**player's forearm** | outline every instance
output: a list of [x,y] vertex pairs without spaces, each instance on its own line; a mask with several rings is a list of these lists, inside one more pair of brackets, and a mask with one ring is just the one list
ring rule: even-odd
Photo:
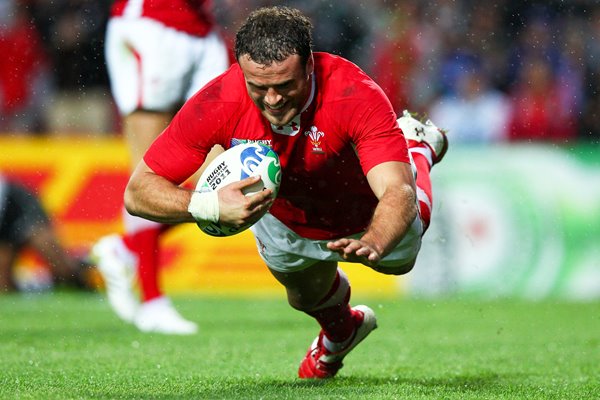
[[167,180],[151,172],[136,170],[132,176],[126,188],[124,197],[125,207],[130,214],[158,222],[167,223],[193,222],[194,220],[187,209],[189,204],[192,193],[173,184]]
[[375,211],[371,222],[361,239],[371,245],[380,253],[381,257],[385,257],[399,243],[406,233],[417,215],[416,195],[414,190],[409,184],[405,184],[399,187],[388,188],[380,199]]

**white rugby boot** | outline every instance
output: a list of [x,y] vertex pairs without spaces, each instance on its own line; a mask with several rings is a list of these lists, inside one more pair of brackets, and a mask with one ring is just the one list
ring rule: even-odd
[[171,302],[167,297],[164,296],[142,303],[137,312],[134,319],[134,324],[141,332],[181,335],[187,335],[194,334],[198,331],[198,327],[196,323],[186,320],[176,311]]
[[111,307],[118,317],[127,322],[132,323],[139,306],[139,300],[134,290],[134,286],[136,275],[137,257],[126,247],[120,235],[116,235],[103,236],[93,247],[90,256],[90,258],[96,265],[104,281],[108,300]]
[[432,150],[432,161],[434,165],[441,161],[448,149],[448,142],[445,131],[437,127],[432,121],[428,119],[424,123],[414,118],[409,111],[405,110],[403,112],[403,116],[397,119],[398,124],[407,140],[413,140],[417,142],[425,143]]

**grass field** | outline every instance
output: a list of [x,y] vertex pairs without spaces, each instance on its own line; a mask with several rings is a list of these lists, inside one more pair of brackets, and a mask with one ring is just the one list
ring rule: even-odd
[[302,381],[296,378],[298,364],[318,330],[313,320],[288,308],[283,299],[195,297],[175,297],[174,301],[183,314],[201,324],[201,333],[190,337],[180,337],[143,334],[116,320],[100,294],[49,293],[34,295],[0,295],[0,399],[491,399],[600,399],[600,303],[572,303],[458,300],[354,299],[354,304],[364,301],[377,312],[379,328],[346,359],[346,364],[335,379],[324,381]]

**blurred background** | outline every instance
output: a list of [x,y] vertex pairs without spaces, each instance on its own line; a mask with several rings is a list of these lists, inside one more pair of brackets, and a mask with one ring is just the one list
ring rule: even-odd
[[[356,277],[355,290],[388,295],[446,296],[456,294],[491,297],[600,299],[600,2],[592,0],[535,1],[405,0],[308,0],[298,1],[214,0],[214,9],[223,33],[232,44],[236,29],[250,10],[262,5],[287,4],[304,10],[315,23],[314,50],[331,52],[349,58],[373,77],[388,95],[397,113],[407,109],[424,114],[449,131],[451,148],[444,162],[434,169],[434,218],[417,266],[406,278],[382,277],[363,268],[347,267]],[[110,5],[108,1],[76,0],[0,0],[0,173],[21,182],[38,194],[53,216],[58,232],[71,252],[84,254],[101,235],[120,230],[121,197],[128,175],[128,155],[120,136],[120,121],[109,90],[103,51],[104,32]],[[258,260],[250,234],[219,240],[202,235],[194,225],[175,229],[166,239],[168,250],[163,258],[166,288],[175,291],[241,292],[265,293],[280,290]],[[43,262],[31,252],[20,259],[20,278],[26,290],[47,289]]]

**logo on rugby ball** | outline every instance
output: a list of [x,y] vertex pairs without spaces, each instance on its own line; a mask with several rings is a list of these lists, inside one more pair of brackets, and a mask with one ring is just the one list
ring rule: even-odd
[[240,179],[244,179],[252,175],[258,166],[267,155],[270,150],[267,146],[257,145],[256,146],[248,147],[243,150],[240,154],[241,170],[241,175]]
[[240,154],[241,174],[240,179],[244,179],[256,173],[259,168],[263,173],[266,167],[267,176],[262,176],[265,186],[274,190],[275,194],[281,182],[281,168],[278,156],[276,154],[271,148],[260,144],[254,144],[256,145],[246,147]]

